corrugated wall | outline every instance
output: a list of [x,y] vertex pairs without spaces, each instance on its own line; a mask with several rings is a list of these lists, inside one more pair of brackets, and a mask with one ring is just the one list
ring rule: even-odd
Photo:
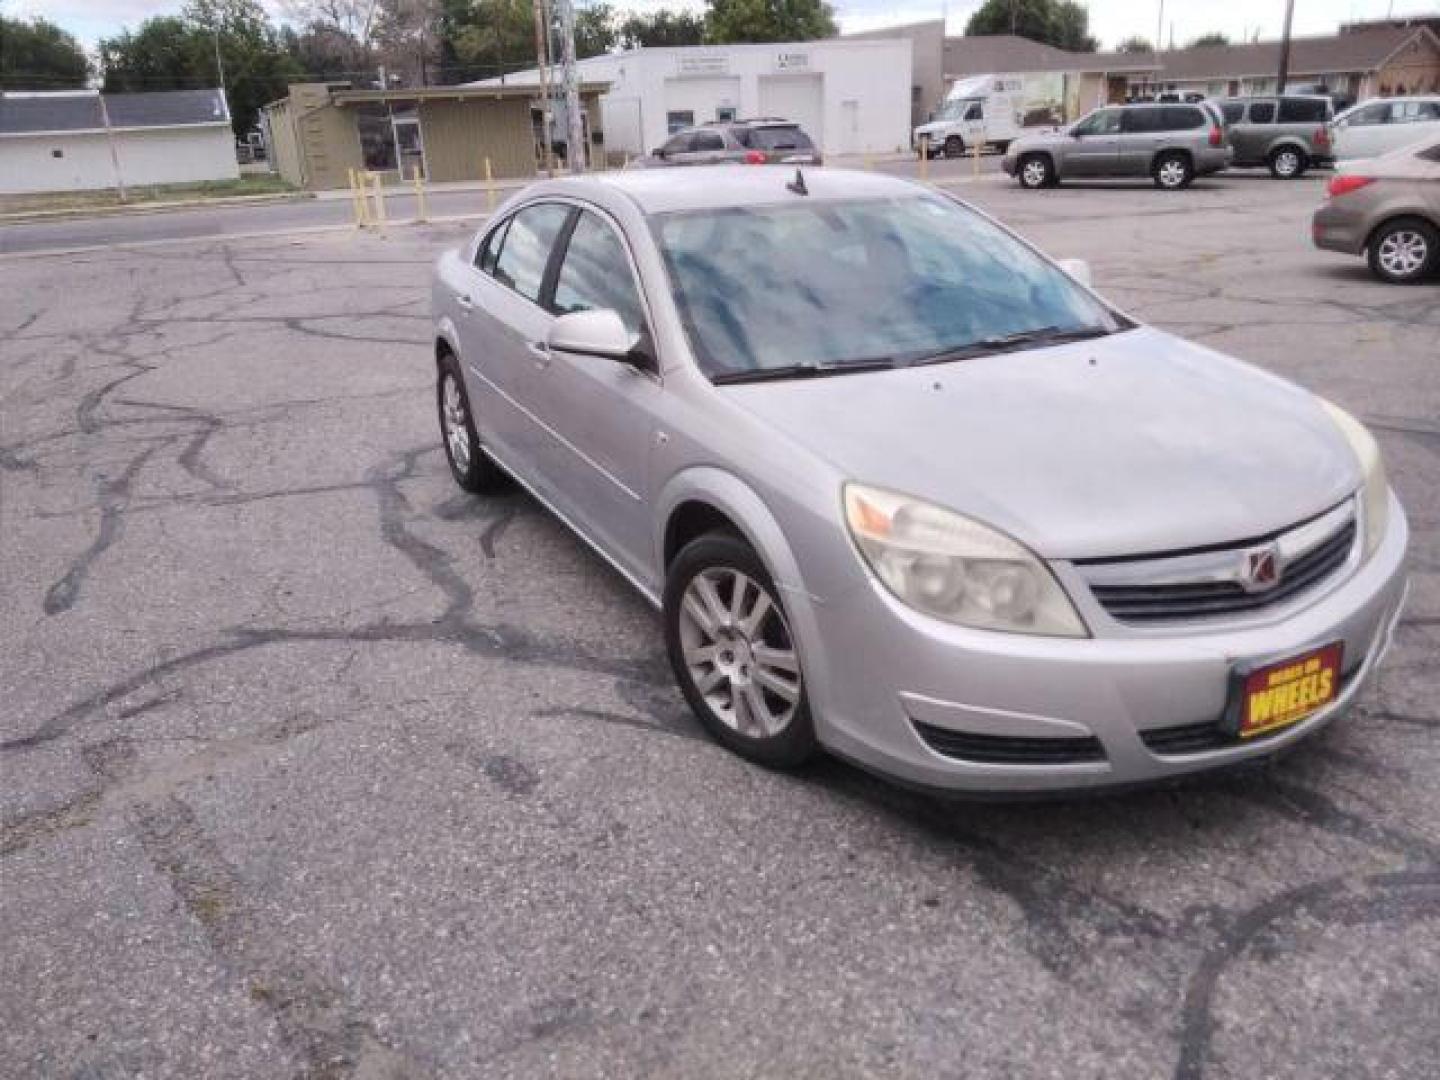
[[273,163],[283,179],[296,186],[304,186],[305,181],[299,149],[292,120],[294,114],[287,99],[266,109],[271,143],[269,150],[273,158]]
[[429,175],[431,182],[479,180],[484,178],[484,159],[489,156],[494,177],[532,177],[537,168],[529,99],[507,97],[498,99],[428,100],[420,103],[419,112]]

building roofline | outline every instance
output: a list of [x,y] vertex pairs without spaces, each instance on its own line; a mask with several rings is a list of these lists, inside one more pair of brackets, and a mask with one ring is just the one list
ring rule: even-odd
[[[357,104],[414,101],[481,99],[496,99],[508,97],[533,97],[536,91],[534,84],[497,84],[480,86],[464,84],[464,85],[386,90],[374,89],[348,89],[330,91],[330,102],[338,106]],[[603,93],[609,89],[609,81],[581,82],[579,89],[581,93]]]

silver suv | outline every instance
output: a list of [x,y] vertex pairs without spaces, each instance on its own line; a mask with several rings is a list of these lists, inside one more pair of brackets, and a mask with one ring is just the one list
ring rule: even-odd
[[1225,99],[1216,103],[1222,112],[1234,154],[1232,166],[1268,167],[1275,178],[1296,179],[1312,166],[1328,164],[1333,159],[1329,125],[1334,114],[1330,98],[1314,95],[1279,96]]
[[1150,176],[1161,189],[1178,190],[1187,187],[1195,177],[1219,172],[1230,163],[1232,152],[1219,111],[1207,102],[1108,106],[1090,113],[1068,129],[1028,136],[1010,143],[1001,166],[1027,188],[1051,187],[1061,179]]
[[678,131],[662,146],[632,163],[636,167],[657,167],[683,165],[746,164],[821,164],[821,155],[808,135],[797,123],[779,118],[761,118],[710,123]]

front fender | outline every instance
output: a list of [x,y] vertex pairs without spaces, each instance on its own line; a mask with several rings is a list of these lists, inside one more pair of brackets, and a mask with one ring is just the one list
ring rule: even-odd
[[442,315],[438,320],[435,327],[435,338],[437,343],[443,342],[457,359],[464,361],[460,345],[460,337],[452,319],[447,315]]
[[697,466],[680,471],[665,484],[656,500],[654,551],[663,556],[666,525],[676,509],[687,501],[702,501],[728,516],[758,555],[782,595],[785,608],[795,638],[816,724],[823,726],[824,698],[828,668],[818,623],[817,608],[824,603],[807,589],[797,558],[777,519],[754,489],[730,472],[711,466]]

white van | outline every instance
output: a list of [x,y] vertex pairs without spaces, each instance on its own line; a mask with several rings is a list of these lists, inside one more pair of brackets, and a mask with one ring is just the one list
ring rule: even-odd
[[1022,77],[986,75],[959,80],[951,87],[946,99],[926,123],[914,128],[911,147],[919,153],[923,138],[928,138],[929,156],[957,157],[976,146],[993,146],[1003,151],[1011,141],[1022,134],[1024,83]]
[[1336,160],[1349,160],[1375,157],[1426,138],[1440,134],[1440,96],[1426,95],[1408,97],[1372,99],[1353,106],[1336,116],[1332,122],[1333,153]]

